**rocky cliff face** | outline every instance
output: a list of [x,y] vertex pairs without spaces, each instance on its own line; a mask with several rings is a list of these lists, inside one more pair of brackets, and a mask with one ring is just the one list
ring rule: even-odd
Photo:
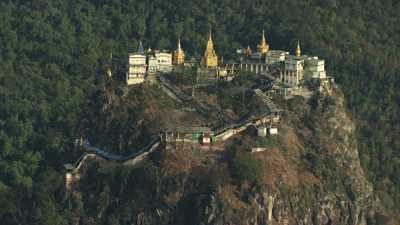
[[375,214],[380,212],[379,201],[374,197],[372,184],[367,181],[360,163],[355,135],[355,125],[345,110],[343,96],[337,93],[333,97],[318,96],[311,100],[310,107],[303,105],[308,109],[301,113],[293,112],[288,114],[282,128],[284,134],[282,138],[282,145],[258,156],[264,166],[263,183],[262,187],[242,187],[237,190],[221,187],[216,193],[202,197],[202,201],[194,201],[194,211],[193,224],[214,224],[290,225],[294,224],[309,225],[358,225],[377,224],[375,220]]
[[[383,224],[377,219],[383,212],[379,200],[374,196],[372,184],[368,181],[360,164],[354,123],[344,107],[344,97],[338,91],[331,96],[316,96],[307,101],[303,99],[293,99],[287,104],[283,121],[280,126],[280,133],[278,137],[265,139],[261,143],[250,129],[234,138],[231,142],[219,146],[226,151],[210,152],[198,146],[176,144],[168,147],[168,151],[161,151],[141,168],[131,169],[117,176],[112,172],[110,177],[111,188],[103,188],[99,196],[113,196],[105,199],[90,198],[85,202],[91,202],[105,214],[93,212],[92,219],[105,224],[127,224],[148,225],[163,224],[186,225],[190,224],[199,225],[294,225],[374,225]],[[258,176],[256,181],[238,181],[232,172],[232,148],[247,155],[248,147],[262,143],[267,146],[267,151],[250,154],[259,161],[262,172]]]

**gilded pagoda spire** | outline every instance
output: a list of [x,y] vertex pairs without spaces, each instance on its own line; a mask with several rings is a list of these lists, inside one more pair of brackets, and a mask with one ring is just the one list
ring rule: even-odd
[[265,36],[265,32],[263,29],[262,34],[262,38],[260,43],[257,47],[259,53],[260,52],[262,54],[266,54],[269,50],[269,46],[266,40]]
[[266,44],[265,32],[263,29],[262,34],[262,43],[261,41],[262,45],[264,45]]
[[178,37],[177,48],[178,51],[181,51],[181,46],[180,37]]
[[218,65],[218,57],[215,51],[214,46],[212,39],[212,34],[210,29],[209,36],[209,38],[207,44],[206,49],[204,53],[203,59],[202,61],[204,66],[209,67],[217,67]]
[[213,54],[211,55],[216,55],[214,48],[214,45],[212,39],[212,33],[210,29],[209,34],[209,38],[207,43],[206,52],[204,53]]
[[301,56],[301,52],[300,43],[298,39],[297,43],[297,47],[295,53],[296,56],[299,57]]
[[173,57],[173,64],[176,65],[182,65],[184,64],[184,60],[185,56],[184,52],[181,46],[180,37],[178,37],[177,44],[177,48],[174,52]]
[[249,45],[245,50],[245,55],[246,57],[250,57],[252,53],[252,51]]

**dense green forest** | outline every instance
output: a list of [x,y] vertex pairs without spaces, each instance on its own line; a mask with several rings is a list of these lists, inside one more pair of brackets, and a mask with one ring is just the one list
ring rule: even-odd
[[63,176],[59,171],[62,164],[76,157],[73,152],[73,140],[90,127],[101,105],[99,94],[107,81],[105,73],[107,66],[112,64],[114,74],[122,81],[126,67],[128,52],[135,50],[140,38],[147,47],[173,49],[178,36],[182,36],[182,45],[189,57],[199,58],[205,45],[208,29],[212,27],[217,53],[227,59],[232,58],[236,48],[249,45],[254,48],[260,39],[260,31],[265,28],[271,49],[293,49],[297,39],[301,40],[303,53],[317,55],[327,60],[327,69],[344,91],[349,111],[357,122],[362,164],[381,199],[389,209],[396,209],[395,203],[400,201],[400,93],[400,2],[395,0],[304,0],[300,1],[284,0],[167,0],[35,0],[31,1],[13,0],[2,0],[0,4],[0,210],[1,224],[66,224],[72,212],[67,210],[62,200]]

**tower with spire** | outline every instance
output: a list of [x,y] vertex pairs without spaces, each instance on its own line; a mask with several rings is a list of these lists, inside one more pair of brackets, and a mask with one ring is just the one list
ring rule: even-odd
[[143,46],[142,41],[139,41],[139,45],[137,51],[137,52],[129,54],[129,70],[127,74],[127,83],[128,85],[132,85],[141,83],[145,81],[146,71],[147,66],[146,61],[146,57]]
[[181,46],[180,38],[179,36],[177,43],[177,48],[174,52],[173,57],[173,65],[183,65],[185,60],[185,55],[184,51]]
[[215,51],[214,46],[212,39],[212,34],[210,29],[209,36],[209,38],[207,44],[206,49],[203,56],[202,62],[203,66],[207,67],[208,68],[216,68],[218,65],[218,57]]
[[265,54],[269,51],[269,46],[267,42],[265,37],[265,33],[263,29],[262,33],[262,37],[261,41],[259,45],[257,45],[257,48],[258,52],[264,55]]

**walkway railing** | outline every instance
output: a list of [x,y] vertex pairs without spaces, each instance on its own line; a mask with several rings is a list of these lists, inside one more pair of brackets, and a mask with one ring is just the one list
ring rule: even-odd
[[[87,150],[75,163],[74,169],[73,172],[75,173],[79,171],[85,161],[89,158],[94,158],[98,157],[108,161],[112,161],[124,164],[135,165],[138,161],[135,159],[139,158],[143,158],[143,155],[147,155],[153,152],[159,145],[161,141],[161,138],[157,138],[152,141],[146,146],[135,152],[127,156],[122,156],[110,153],[99,148],[90,146],[87,146]],[[136,163],[131,163],[134,162]]]

